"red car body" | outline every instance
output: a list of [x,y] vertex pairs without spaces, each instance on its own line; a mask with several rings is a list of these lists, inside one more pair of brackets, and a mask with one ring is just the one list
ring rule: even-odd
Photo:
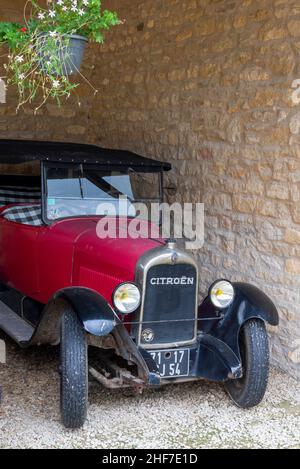
[[140,238],[134,240],[130,239],[101,239],[96,236],[96,226],[99,221],[99,217],[81,218],[58,221],[51,226],[39,227],[18,224],[1,217],[0,222],[0,238],[1,242],[0,263],[0,276],[1,282],[31,298],[46,305],[57,291],[65,288],[79,286],[91,289],[99,293],[112,305],[112,293],[118,284],[127,281],[134,281],[136,263],[143,254],[159,245],[155,240]]

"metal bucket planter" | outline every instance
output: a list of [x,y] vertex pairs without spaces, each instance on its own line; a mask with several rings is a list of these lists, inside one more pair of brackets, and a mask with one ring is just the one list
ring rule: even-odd
[[85,37],[78,35],[63,35],[55,38],[51,37],[49,33],[43,33],[38,36],[36,43],[39,65],[45,74],[60,75],[68,76],[78,72],[82,63],[86,44],[88,41]]

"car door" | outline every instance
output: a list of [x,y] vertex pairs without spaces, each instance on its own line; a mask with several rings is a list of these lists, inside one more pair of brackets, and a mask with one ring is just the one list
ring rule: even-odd
[[25,295],[31,296],[38,292],[38,269],[37,264],[38,240],[40,232],[44,227],[31,226],[7,220],[0,215],[0,282],[5,284],[21,292]]

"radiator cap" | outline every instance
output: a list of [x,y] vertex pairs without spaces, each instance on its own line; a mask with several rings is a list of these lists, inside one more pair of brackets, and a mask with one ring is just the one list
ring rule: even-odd
[[176,240],[174,239],[168,239],[167,244],[167,248],[175,251],[171,254],[171,260],[172,264],[176,264],[178,260],[178,254],[175,250],[177,246]]
[[167,247],[170,249],[175,249],[177,247],[177,243],[175,239],[171,238],[167,240]]

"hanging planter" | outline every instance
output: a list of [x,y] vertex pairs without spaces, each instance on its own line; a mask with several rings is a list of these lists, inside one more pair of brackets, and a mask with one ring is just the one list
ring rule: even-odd
[[83,59],[86,46],[88,40],[86,37],[78,35],[65,35],[57,39],[54,52],[54,56],[52,57],[50,52],[52,48],[52,39],[49,33],[41,33],[38,40],[37,48],[40,62],[40,66],[44,73],[49,73],[49,59],[53,65],[55,65],[51,71],[54,75],[58,70],[63,76],[69,76],[79,72]]
[[[62,97],[68,97],[80,84],[75,81],[71,81],[71,77],[79,75],[92,87],[95,92],[97,91],[81,73],[80,69],[84,56],[85,47],[88,42],[103,43],[104,39],[103,32],[120,23],[116,13],[107,10],[101,11],[101,0],[52,0],[47,2],[49,8],[42,8],[36,0],[29,0],[25,8],[24,21],[25,25],[0,22],[0,44],[8,46],[9,51],[7,55],[8,60],[4,67],[6,71],[6,77],[1,77],[6,80],[8,86],[16,85],[18,89],[19,99],[18,109],[25,104],[40,100],[36,108],[38,109],[50,99],[55,99],[59,105]],[[30,16],[26,13],[29,9],[30,4]]]

